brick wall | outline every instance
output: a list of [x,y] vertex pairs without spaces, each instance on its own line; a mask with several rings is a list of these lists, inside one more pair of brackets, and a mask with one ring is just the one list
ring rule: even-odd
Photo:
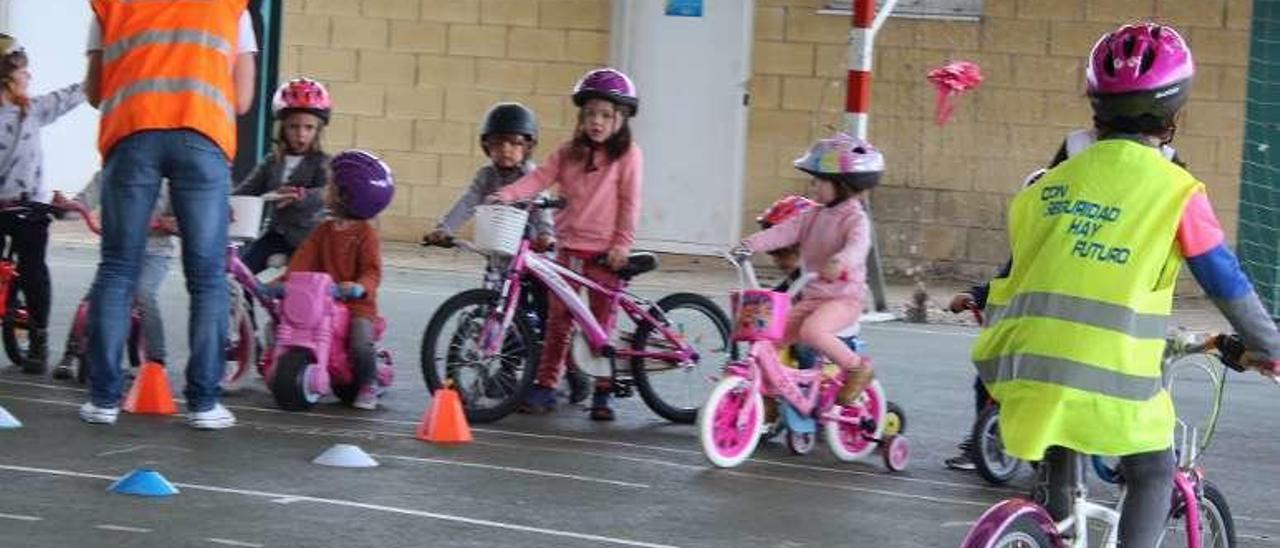
[[[1097,37],[1120,22],[1149,17],[1176,25],[1192,45],[1200,68],[1191,100],[1175,144],[1195,174],[1205,181],[1224,225],[1234,238],[1243,132],[1243,112],[1251,1],[1245,0],[986,0],[982,22],[955,22],[890,18],[877,37],[869,137],[885,151],[888,164],[885,184],[873,196],[882,255],[891,274],[920,269],[930,274],[982,279],[1008,255],[1004,229],[1005,204],[1027,173],[1049,161],[1066,132],[1089,124],[1089,107],[1083,96],[1083,59]],[[757,0],[747,192],[743,222],[748,227],[754,214],[783,192],[803,191],[806,179],[789,165],[810,141],[841,125],[848,16],[818,15],[812,0]],[[960,100],[951,122],[942,128],[932,124],[934,93],[925,80],[927,71],[955,58],[979,62],[986,78],[981,88]]]
[[539,157],[569,136],[575,115],[569,108],[568,93],[579,74],[607,61],[610,0],[285,0],[281,79],[305,75],[327,83],[335,99],[335,113],[325,136],[325,147],[331,152],[354,146],[380,153],[396,171],[398,186],[395,200],[379,222],[385,239],[417,240],[444,213],[485,160],[478,145],[477,130],[486,109],[497,101],[521,101],[535,110],[540,118],[543,145],[535,156]]
[[[1176,146],[1207,185],[1225,227],[1235,233],[1251,0],[986,0],[982,22],[955,22],[891,18],[877,38],[870,136],[887,154],[889,173],[873,199],[882,252],[891,274],[918,268],[933,274],[983,278],[1008,253],[1003,230],[1005,202],[1028,172],[1048,161],[1064,134],[1089,122],[1082,86],[1084,57],[1096,37],[1120,22],[1150,16],[1182,28],[1195,50],[1200,71]],[[396,170],[401,186],[381,225],[388,239],[414,239],[435,222],[483,161],[475,132],[486,106],[500,100],[520,100],[538,111],[544,132],[538,157],[568,136],[575,116],[566,94],[578,74],[608,60],[609,0],[286,0],[282,76],[306,75],[324,80],[335,94],[336,113],[325,137],[330,151],[357,145],[383,154]],[[842,124],[848,16],[816,14],[822,0],[757,0],[743,226],[750,230],[755,214],[782,193],[804,191],[805,180],[790,163],[810,142]],[[942,128],[932,125],[933,93],[924,79],[926,72],[953,58],[979,62],[987,79],[979,90],[961,99],[952,121]]]

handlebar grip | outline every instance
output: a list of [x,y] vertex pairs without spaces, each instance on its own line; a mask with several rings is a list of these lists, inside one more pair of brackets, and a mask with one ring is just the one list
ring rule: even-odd
[[1235,371],[1242,372],[1247,369],[1241,364],[1246,349],[1242,338],[1238,335],[1234,334],[1229,335],[1221,334],[1214,337],[1213,342],[1213,346],[1218,350],[1224,364]]

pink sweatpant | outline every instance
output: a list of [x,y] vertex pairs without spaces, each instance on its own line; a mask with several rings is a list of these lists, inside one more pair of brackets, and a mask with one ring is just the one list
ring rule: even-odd
[[836,335],[855,323],[861,315],[862,303],[860,299],[826,299],[804,298],[792,307],[788,318],[785,345],[790,345],[797,341],[807,344],[820,352],[840,367],[847,370],[857,369],[860,365],[859,357],[842,341]]
[[[567,306],[552,294],[549,298],[549,303],[546,334],[536,377],[536,384],[553,389],[559,382],[565,371],[574,325],[572,315]],[[599,253],[562,249],[556,254],[558,263],[607,288],[618,288],[621,284],[620,279],[607,267],[595,264],[594,259]],[[588,301],[592,313],[603,326],[611,314],[611,300],[603,294],[591,292]],[[596,379],[596,386],[607,385],[608,377]],[[576,290],[581,285],[570,282]]]

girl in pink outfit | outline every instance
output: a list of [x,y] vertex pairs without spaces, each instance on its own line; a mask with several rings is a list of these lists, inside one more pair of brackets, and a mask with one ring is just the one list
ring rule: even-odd
[[[559,263],[606,287],[618,287],[619,280],[614,271],[626,265],[634,240],[640,205],[642,172],[641,150],[632,140],[627,120],[636,114],[638,101],[634,86],[626,75],[612,68],[589,71],[575,86],[572,98],[579,110],[577,131],[573,139],[558,148],[537,169],[491,196],[492,201],[509,202],[530,198],[557,182],[559,194],[568,204],[555,215]],[[520,411],[528,413],[547,413],[555,408],[554,389],[564,372],[571,334],[571,316],[566,306],[557,299],[551,299],[548,312],[547,329],[536,382]],[[612,387],[609,377],[597,377],[590,416],[594,420],[614,420],[614,414],[609,404]],[[608,300],[594,293],[590,297],[591,312],[601,321],[610,313]]]
[[792,307],[787,325],[785,346],[798,341],[817,349],[848,373],[848,379],[840,395],[841,403],[847,404],[858,396],[872,380],[871,369],[836,335],[859,320],[865,297],[866,260],[871,244],[869,222],[860,199],[861,194],[878,183],[884,164],[881,153],[868,143],[843,134],[837,134],[831,138],[818,141],[794,165],[811,176],[811,195],[822,207],[811,208],[780,224],[747,237],[741,244],[751,252],[767,252],[799,243],[803,271],[819,274],[804,287],[798,303]]

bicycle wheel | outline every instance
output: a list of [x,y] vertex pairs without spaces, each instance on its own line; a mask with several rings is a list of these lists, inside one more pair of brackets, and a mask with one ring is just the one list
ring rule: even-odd
[[1052,520],[1044,509],[1025,499],[1007,499],[988,509],[970,529],[962,543],[960,548],[1058,548],[1065,545],[1054,532],[1055,527]]
[[223,390],[233,391],[239,388],[243,380],[248,377],[250,372],[259,362],[259,346],[254,319],[251,313],[253,304],[238,282],[229,278],[230,318],[225,356],[226,362],[221,384]]
[[516,314],[503,336],[499,354],[484,358],[482,341],[489,317],[499,303],[499,293],[488,289],[472,289],[457,294],[445,301],[433,315],[424,332],[421,349],[421,367],[425,383],[431,392],[443,388],[445,378],[452,380],[454,388],[459,392],[467,419],[474,423],[493,422],[513,412],[520,404],[533,383],[540,353],[539,343],[533,339],[533,330],[524,314]]
[[1177,548],[1190,546],[1190,538],[1194,535],[1199,537],[1200,545],[1205,548],[1233,548],[1236,544],[1233,518],[1225,497],[1215,485],[1206,480],[1202,484],[1203,495],[1198,502],[1200,521],[1199,531],[1189,531],[1187,520],[1187,505],[1180,495],[1175,497],[1175,503],[1158,544],[1159,548]]
[[728,375],[715,385],[698,419],[698,436],[703,453],[713,465],[723,468],[735,467],[750,457],[759,442],[763,424],[763,404],[761,394],[752,388],[747,379],[734,375]]
[[974,424],[972,434],[971,459],[980,475],[987,481],[995,485],[1003,485],[1015,476],[1021,465],[1020,460],[1005,453],[999,430],[999,407],[989,405],[978,417]]
[[6,355],[15,366],[23,367],[30,348],[30,331],[24,297],[17,287],[16,283],[11,282],[9,290],[8,307],[3,318],[2,328],[2,339]]
[[[659,416],[676,423],[691,424],[696,420],[699,407],[706,401],[724,364],[737,358],[737,349],[730,337],[729,319],[714,302],[701,295],[689,293],[675,293],[661,299],[656,303],[668,323],[668,327],[698,352],[699,358],[691,368],[666,361],[636,357],[631,360],[632,375],[643,401]],[[636,351],[660,352],[674,350],[668,340],[652,325],[638,325],[632,340],[632,349]]]

